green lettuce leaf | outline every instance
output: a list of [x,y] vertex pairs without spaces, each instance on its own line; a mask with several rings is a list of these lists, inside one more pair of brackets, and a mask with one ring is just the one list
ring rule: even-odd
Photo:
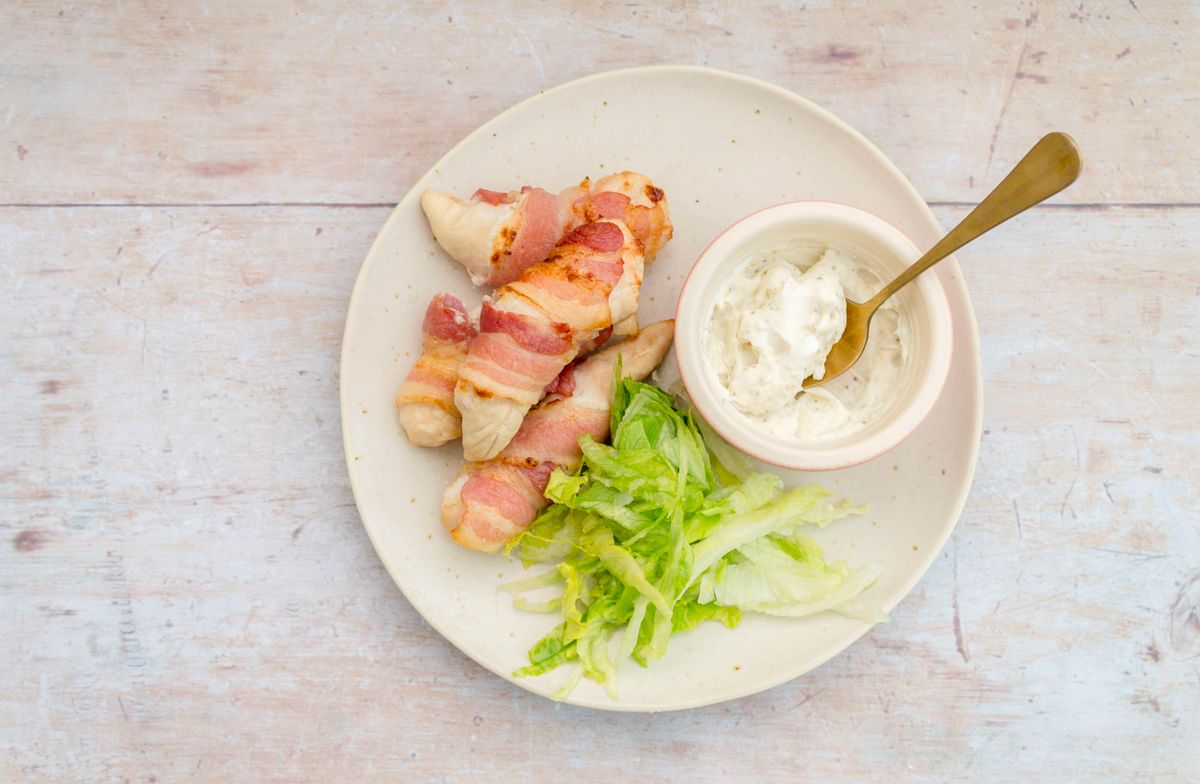
[[818,545],[801,529],[821,527],[864,508],[830,501],[828,491],[812,486],[785,489],[779,477],[754,471],[749,461],[722,441],[689,411],[681,409],[670,395],[651,385],[621,378],[618,368],[612,403],[611,444],[599,444],[587,435],[581,438],[582,463],[576,472],[554,471],[544,494],[552,502],[527,530],[510,540],[505,553],[515,552],[527,567],[542,563],[552,567],[535,576],[504,585],[523,609],[558,613],[562,621],[529,650],[529,664],[514,673],[520,676],[540,675],[570,662],[577,666],[555,698],[565,697],[582,676],[603,684],[614,697],[618,665],[629,658],[645,666],[667,654],[670,637],[710,620],[733,629],[747,612],[793,617],[831,609],[871,621],[882,619],[879,609],[859,597],[876,577],[875,569],[827,563]]

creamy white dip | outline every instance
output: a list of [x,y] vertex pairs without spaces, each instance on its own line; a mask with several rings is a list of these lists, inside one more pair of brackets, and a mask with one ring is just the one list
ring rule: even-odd
[[702,344],[707,364],[725,394],[725,402],[756,426],[771,433],[808,442],[822,442],[854,434],[875,422],[890,404],[907,358],[908,330],[892,299],[875,314],[864,354],[850,370],[823,386],[804,391],[801,383],[810,375],[820,379],[826,355],[845,329],[845,298],[866,302],[881,286],[881,279],[858,260],[840,251],[813,246],[778,249],[751,259],[737,269],[715,299]]

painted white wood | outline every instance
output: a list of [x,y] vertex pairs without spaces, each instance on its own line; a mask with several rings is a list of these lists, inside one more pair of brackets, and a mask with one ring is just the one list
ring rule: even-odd
[[[1028,7],[978,13],[870,7],[783,11],[750,5],[707,10],[611,5],[490,13],[469,4],[376,9],[372,18],[312,6],[234,11],[213,4],[88,6],[5,5],[0,73],[0,182],[5,203],[391,201],[459,135],[532,89],[581,74],[634,62],[707,59],[798,88],[868,132],[933,201],[974,200],[1037,133],[1052,125],[1075,132],[1087,157],[1087,179],[1061,200],[1099,205],[1037,209],[959,256],[979,318],[985,373],[985,437],[974,489],[955,536],[926,578],[885,624],[815,673],[753,698],[691,712],[651,716],[605,714],[551,704],[495,678],[455,651],[417,617],[384,573],[355,515],[343,466],[337,409],[337,359],[348,291],[386,206],[0,207],[0,687],[0,779],[7,781],[590,780],[1191,780],[1200,766],[1200,528],[1198,374],[1200,211],[1196,206],[1195,13],[1185,2]],[[1050,81],[1012,77],[1025,38],[1043,71]],[[986,154],[1009,80],[1014,86],[991,163]],[[188,165],[244,162],[254,167],[207,176]],[[958,72],[971,98],[942,109]],[[966,212],[951,204],[935,208],[945,226]],[[1149,103],[1125,116],[1122,89]]]
[[394,202],[450,145],[493,114],[542,89],[604,69],[667,63],[708,65],[768,79],[815,101],[867,134],[934,201],[976,200],[1049,128],[1074,133],[1087,155],[1086,175],[1063,199],[1076,202],[1200,202],[1200,151],[1192,125],[1200,79],[1200,19],[1188,0],[912,4],[901,2],[718,3],[590,2],[371,2],[351,9],[335,2],[179,3],[149,0],[101,4],[15,0],[0,8],[5,70],[0,75],[0,167],[6,202]]

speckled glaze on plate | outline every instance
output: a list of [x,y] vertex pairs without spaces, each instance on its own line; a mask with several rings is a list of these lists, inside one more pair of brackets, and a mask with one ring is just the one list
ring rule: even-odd
[[[602,73],[548,90],[507,110],[465,138],[415,184],[388,218],[362,266],[349,305],[341,360],[341,415],[349,474],[364,527],[391,576],[417,611],[452,644],[492,672],[544,697],[563,684],[569,667],[532,679],[512,679],[511,672],[524,664],[527,649],[555,623],[554,617],[521,612],[495,586],[523,573],[517,562],[466,551],[451,541],[438,522],[441,492],[460,467],[458,444],[427,451],[410,446],[399,430],[391,400],[419,349],[421,316],[431,295],[446,289],[474,305],[482,295],[434,243],[417,202],[427,186],[467,196],[480,186],[503,190],[529,183],[555,191],[589,176],[632,168],[650,175],[668,194],[676,235],[646,274],[639,317],[643,324],[672,316],[682,281],[699,253],[718,232],[753,209],[788,200],[819,199],[852,204],[891,222],[924,248],[942,233],[930,211],[908,181],[870,142],[837,118],[791,92],[757,80],[705,68],[665,66]],[[949,260],[934,268],[951,300],[955,351],[944,393],[923,425],[899,447],[862,466],[817,475],[834,492],[871,505],[872,512],[817,533],[830,557],[881,564],[884,572],[868,596],[890,610],[912,589],[944,545],[965,503],[979,448],[982,409],[979,346],[973,311],[956,262]],[[712,623],[673,638],[666,658],[646,670],[629,663],[620,669],[616,702],[599,686],[584,679],[567,702],[612,711],[665,711],[700,706],[749,695],[802,675],[846,648],[870,628],[868,623],[826,614],[799,620],[747,616],[735,631]],[[784,474],[789,482],[813,481],[814,474]],[[674,356],[669,354],[662,373],[674,377]]]

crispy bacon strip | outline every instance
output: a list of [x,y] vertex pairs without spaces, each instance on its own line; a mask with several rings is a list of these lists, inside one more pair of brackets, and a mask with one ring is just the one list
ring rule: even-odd
[[528,267],[545,259],[562,235],[558,199],[543,189],[525,187],[518,191],[504,193],[480,189],[467,202],[430,189],[422,195],[421,203],[436,240],[455,259],[466,266],[475,285],[501,285],[516,279]]
[[[578,354],[544,390],[544,396],[557,395],[569,396],[574,390],[574,372],[576,367],[598,348],[604,345],[614,333],[613,327],[601,331],[597,337],[581,346]],[[622,323],[627,323],[631,320],[636,321],[634,316]]]
[[462,302],[452,295],[443,293],[435,296],[427,308],[422,326],[423,350],[401,387],[395,399],[400,423],[411,443],[417,446],[438,446],[461,436],[461,418],[453,399],[459,368],[466,356],[469,343],[476,335],[476,330]]
[[543,495],[549,476],[556,467],[572,468],[580,462],[579,438],[586,433],[598,440],[607,438],[614,367],[619,356],[624,374],[641,380],[660,363],[671,342],[673,322],[665,321],[648,326],[639,334],[593,355],[574,368],[571,391],[553,394],[529,413],[509,445],[493,460],[467,464],[458,478],[447,489],[443,499],[442,521],[457,542],[471,549],[491,552],[500,548],[507,539],[525,529],[548,502]]
[[620,221],[606,220],[580,226],[563,239],[548,259],[527,269],[519,279],[499,289],[484,304],[479,335],[470,343],[468,356],[462,365],[453,400],[462,415],[464,458],[474,461],[488,460],[498,454],[513,437],[527,411],[541,398],[544,390],[587,343],[593,341],[605,330],[636,313],[643,266],[641,244]]
[[673,235],[665,194],[647,176],[626,171],[592,182],[587,179],[555,196],[542,189],[525,187],[518,191],[503,192],[480,189],[467,201],[429,189],[422,195],[421,204],[438,243],[455,259],[466,267],[476,285],[500,286],[516,280],[528,267],[545,259],[556,243],[578,226],[603,219],[620,219],[644,245],[645,260],[649,263]]
[[664,191],[643,174],[630,171],[623,171],[591,183],[586,179],[577,187],[565,189],[559,196],[560,212],[566,232],[580,224],[607,218],[622,220],[634,235],[643,243],[646,263],[652,262],[657,254],[673,236],[673,226],[670,220],[668,204]]

